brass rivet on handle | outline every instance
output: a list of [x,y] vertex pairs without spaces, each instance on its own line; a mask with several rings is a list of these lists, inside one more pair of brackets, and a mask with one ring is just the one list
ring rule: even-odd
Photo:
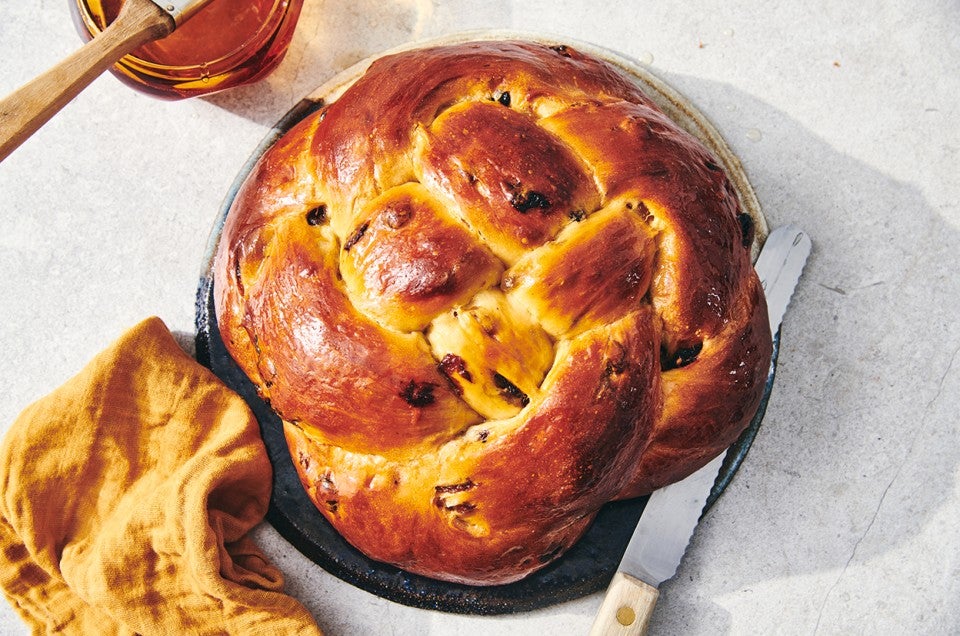
[[616,613],[616,618],[619,624],[623,626],[630,626],[636,619],[636,615],[633,609],[628,606],[621,606]]

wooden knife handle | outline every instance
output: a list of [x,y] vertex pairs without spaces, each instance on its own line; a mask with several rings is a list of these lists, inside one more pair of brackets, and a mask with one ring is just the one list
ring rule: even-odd
[[632,636],[646,634],[651,616],[659,594],[658,589],[622,572],[617,572],[612,579],[591,630],[589,636]]
[[55,66],[0,101],[0,162],[6,157],[105,70],[126,54],[147,42],[168,35],[175,27],[174,19],[151,0],[126,0],[116,20],[101,33]]

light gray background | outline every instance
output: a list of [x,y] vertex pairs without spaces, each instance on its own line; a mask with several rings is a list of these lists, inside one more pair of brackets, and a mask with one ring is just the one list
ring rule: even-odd
[[[109,75],[100,79],[0,166],[0,387],[0,431],[28,404],[59,385],[127,328],[148,315],[158,315],[175,331],[193,333],[194,291],[210,227],[230,182],[267,129],[297,100],[339,70],[375,52],[416,39],[471,29],[506,28],[560,35],[599,44],[644,63],[702,108],[741,157],[772,227],[795,222],[810,232],[815,249],[784,325],[778,376],[766,420],[741,472],[704,521],[676,578],[664,585],[651,630],[652,634],[960,634],[960,486],[958,428],[960,266],[960,155],[960,5],[956,0],[872,3],[819,0],[811,2],[637,2],[393,0],[308,0],[293,46],[282,67],[263,84],[204,99],[164,103],[131,91]],[[350,587],[308,562],[266,525],[255,535],[287,575],[288,591],[302,600],[329,634],[576,634],[588,631],[600,595],[526,614],[494,618],[463,617],[407,608]],[[65,0],[0,3],[0,94],[10,92],[79,46]],[[11,609],[1,604],[0,633],[26,632]]]

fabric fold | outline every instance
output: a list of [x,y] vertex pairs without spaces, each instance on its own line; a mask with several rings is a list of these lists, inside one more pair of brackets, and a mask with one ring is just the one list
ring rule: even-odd
[[224,386],[214,375],[182,351],[160,318],[150,318],[135,326],[67,383],[25,409],[0,444],[0,583],[7,598],[35,633],[120,634],[320,634],[313,618],[297,600],[283,593],[283,575],[246,535],[266,515],[273,472],[254,417],[241,398]]

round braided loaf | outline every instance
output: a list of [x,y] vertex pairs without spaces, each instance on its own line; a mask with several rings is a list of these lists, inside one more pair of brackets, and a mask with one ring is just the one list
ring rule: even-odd
[[295,126],[263,155],[241,188],[226,221],[215,262],[216,308],[227,349],[282,419],[294,464],[312,501],[342,536],[368,556],[429,577],[480,585],[512,582],[553,561],[578,539],[603,503],[649,492],[697,470],[734,441],[757,408],[770,361],[771,341],[763,293],[750,261],[753,227],[724,171],[699,142],[668,119],[625,75],[603,62],[566,47],[517,41],[472,43],[421,49],[380,58],[341,96]]

